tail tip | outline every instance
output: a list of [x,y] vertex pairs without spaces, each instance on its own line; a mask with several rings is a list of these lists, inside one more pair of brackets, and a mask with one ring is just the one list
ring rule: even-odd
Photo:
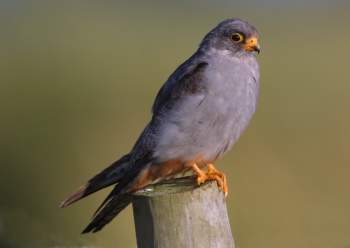
[[86,196],[86,193],[87,185],[82,185],[77,191],[71,195],[66,199],[59,204],[60,209],[61,208],[64,208],[79,200],[85,196]]
[[82,236],[83,234],[94,233],[98,232],[100,229],[101,228],[99,228],[92,223],[91,223],[81,232]]
[[67,206],[66,201],[62,201],[59,205],[59,208],[65,208]]

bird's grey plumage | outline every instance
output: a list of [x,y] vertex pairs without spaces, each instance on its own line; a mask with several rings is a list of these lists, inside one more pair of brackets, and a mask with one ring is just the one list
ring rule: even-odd
[[[131,201],[127,194],[137,189],[135,185],[144,172],[153,166],[162,166],[162,163],[169,161],[179,161],[183,162],[200,160],[209,163],[221,156],[232,147],[247,126],[256,108],[259,89],[259,68],[256,59],[256,52],[244,49],[243,44],[233,43],[231,37],[232,33],[239,33],[246,38],[259,36],[255,28],[246,22],[239,19],[229,19],[222,22],[205,36],[200,45],[199,49],[170,76],[158,93],[152,108],[153,115],[151,120],[144,130],[130,153],[107,169],[91,180],[98,189],[113,182],[118,184],[105,201],[95,217],[84,232],[98,231]],[[86,188],[90,190],[84,196],[84,189],[62,205],[65,206],[77,200],[94,191],[88,184]],[[99,178],[106,178],[106,183],[99,183]],[[110,173],[118,169],[118,175]]]
[[[228,36],[234,31],[244,31],[248,35],[258,35],[255,29],[247,23],[237,19],[231,19],[223,22],[204,38],[198,51],[176,71],[167,81],[158,94],[153,109],[155,122],[158,126],[156,132],[153,136],[156,140],[154,150],[154,157],[159,162],[175,159],[180,159],[186,161],[192,160],[200,155],[205,160],[212,161],[229,149],[237,140],[247,125],[255,110],[259,89],[259,68],[254,54],[245,52],[233,45]],[[183,87],[187,83],[192,87]]]

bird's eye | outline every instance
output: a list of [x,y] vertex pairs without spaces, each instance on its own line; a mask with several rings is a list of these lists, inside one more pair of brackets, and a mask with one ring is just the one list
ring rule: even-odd
[[242,42],[244,39],[243,35],[239,33],[234,33],[234,35],[233,33],[231,37],[232,41],[233,41],[237,43]]

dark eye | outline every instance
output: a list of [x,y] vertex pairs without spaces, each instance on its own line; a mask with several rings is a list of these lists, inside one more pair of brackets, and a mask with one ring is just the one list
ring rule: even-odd
[[239,33],[234,33],[234,35],[233,33],[231,37],[232,41],[233,41],[237,43],[242,42],[244,39],[243,35]]

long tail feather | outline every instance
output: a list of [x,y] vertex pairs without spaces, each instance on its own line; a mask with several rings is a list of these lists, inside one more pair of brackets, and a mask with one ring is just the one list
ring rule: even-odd
[[132,196],[129,194],[122,194],[112,198],[106,205],[93,219],[89,224],[83,231],[82,234],[92,232],[94,233],[100,230],[107,224],[125,208],[130,204],[132,200]]
[[103,188],[107,187],[120,181],[127,171],[129,167],[130,159],[130,155],[128,154],[112,164],[108,167],[92,178],[84,185],[79,188],[76,192],[71,195],[60,204],[60,207],[66,207],[79,200]]
[[130,204],[132,200],[132,196],[130,190],[134,186],[134,182],[136,181],[137,177],[142,169],[148,165],[150,161],[150,157],[145,157],[137,161],[134,161],[133,168],[126,173],[120,181],[95,212],[93,219],[83,231],[82,233],[96,232],[100,230],[122,211],[125,208]]

